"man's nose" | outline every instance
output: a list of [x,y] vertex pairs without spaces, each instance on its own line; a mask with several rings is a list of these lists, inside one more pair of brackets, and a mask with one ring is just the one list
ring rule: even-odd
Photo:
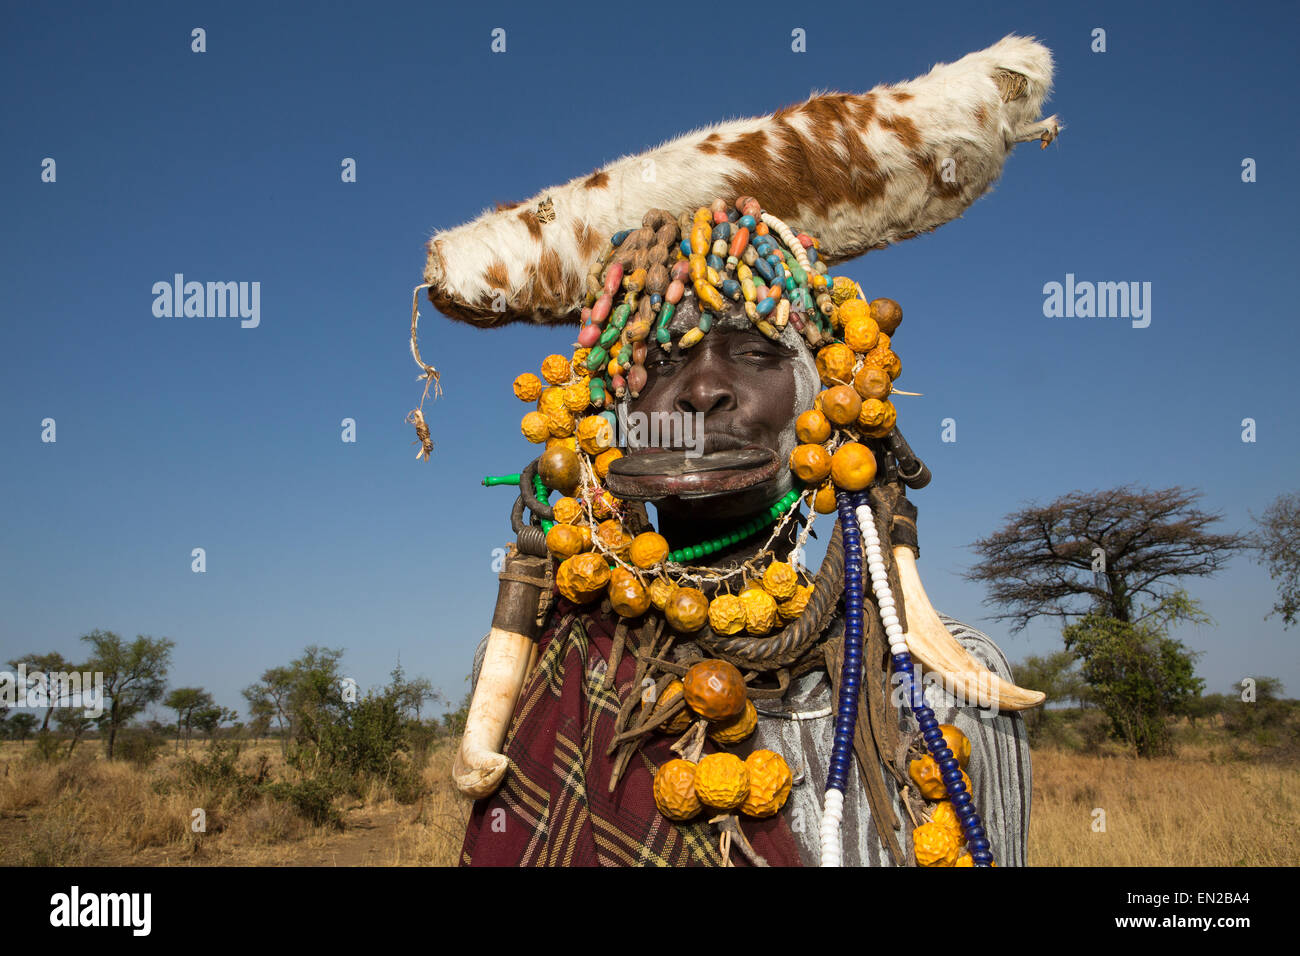
[[705,415],[735,409],[737,404],[733,381],[735,370],[726,368],[729,363],[722,361],[709,346],[707,342],[698,343],[701,350],[684,369],[685,377],[675,403],[676,410],[688,414],[701,413]]

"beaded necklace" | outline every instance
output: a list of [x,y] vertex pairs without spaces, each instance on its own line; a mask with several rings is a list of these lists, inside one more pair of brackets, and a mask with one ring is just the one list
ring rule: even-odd
[[[813,591],[802,568],[777,560],[773,547],[805,501],[810,509],[799,540],[801,547],[817,514],[836,514],[843,546],[845,627],[841,675],[821,830],[821,864],[838,867],[842,858],[840,827],[863,677],[864,564],[890,647],[893,671],[902,676],[922,738],[938,769],[974,866],[991,865],[989,844],[957,757],[920,691],[888,581],[885,556],[865,490],[876,479],[876,457],[897,416],[889,397],[901,366],[890,346],[902,312],[891,299],[865,300],[855,282],[829,275],[817,254],[818,240],[795,231],[744,195],[730,205],[722,200],[677,218],[652,210],[639,229],[616,232],[589,272],[581,327],[573,356],[551,355],[542,363],[541,376],[526,372],[514,380],[515,396],[538,405],[520,421],[523,435],[547,449],[525,473],[484,478],[484,485],[520,484],[520,507],[527,501],[556,566],[556,587],[576,605],[606,597],[620,619],[640,619],[654,605],[675,632],[689,636],[708,623],[715,635],[765,635],[802,614]],[[690,349],[704,338],[728,300],[741,303],[754,328],[774,341],[791,325],[815,352],[824,390],[795,423],[799,444],[789,458],[797,487],[728,534],[674,549],[654,530],[628,534],[629,509],[602,486],[611,463],[623,454],[614,444],[616,402],[637,397],[647,383],[645,364],[650,334],[662,349]],[[691,808],[740,809],[737,768],[710,758],[672,762],[656,775],[655,798],[669,819],[684,820]],[[759,750],[753,774],[771,783],[753,815],[775,814],[789,793],[789,771],[779,755]],[[692,692],[692,669],[685,676],[680,697],[662,714],[652,698],[646,726],[673,725],[666,719],[684,710],[700,718],[693,754],[698,759],[710,703]],[[753,557],[731,568],[712,568],[692,563],[755,537],[772,525],[769,538]],[[700,306],[700,320],[673,343],[669,327],[689,284]],[[712,717],[709,734],[719,741],[737,740],[736,727],[754,708]],[[708,675],[716,686],[734,679],[714,666]],[[730,581],[741,578],[741,595],[730,594]]]

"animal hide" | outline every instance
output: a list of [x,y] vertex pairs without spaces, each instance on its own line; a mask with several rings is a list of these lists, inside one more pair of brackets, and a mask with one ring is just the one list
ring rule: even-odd
[[752,194],[769,212],[819,239],[821,257],[830,265],[935,228],[957,217],[992,186],[1015,144],[1035,140],[1048,144],[1060,130],[1056,117],[1036,118],[1051,89],[1053,66],[1050,50],[1030,37],[1012,36],[909,82],[879,86],[864,94],[824,93],[769,115],[726,122],[691,132],[641,154],[621,158],[587,176],[550,188],[523,202],[488,211],[465,225],[436,233],[429,242],[425,277],[431,302],[445,315],[488,328],[521,320],[542,324],[576,323],[583,303],[586,273],[614,232],[637,227],[649,208],[684,212],[718,199]]

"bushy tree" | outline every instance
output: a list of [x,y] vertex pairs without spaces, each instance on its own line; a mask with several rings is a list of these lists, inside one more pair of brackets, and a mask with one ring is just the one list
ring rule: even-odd
[[[1014,666],[1013,671],[1017,683],[1043,692],[1049,701],[1060,703],[1072,700],[1080,703],[1089,696],[1089,689],[1077,667],[1078,657],[1070,650],[1060,650],[1045,656],[1030,655]],[[1032,736],[1040,729],[1047,715],[1045,708],[1032,708],[1024,714],[1027,730]]]
[[58,652],[44,653],[33,653],[11,660],[8,664],[16,671],[21,666],[25,666],[29,678],[38,673],[44,676],[47,701],[40,728],[41,733],[47,732],[52,719],[59,708],[68,702],[56,699],[50,699],[48,695],[57,695],[60,689],[51,685],[48,675],[69,672],[76,668]]
[[1255,518],[1258,528],[1254,541],[1259,553],[1257,559],[1266,565],[1279,590],[1279,598],[1272,612],[1281,616],[1285,627],[1293,626],[1300,617],[1300,492],[1280,496],[1272,502],[1262,515]]
[[1185,712],[1188,702],[1200,694],[1205,682],[1194,675],[1194,664],[1198,654],[1187,649],[1181,642],[1167,636],[1159,625],[1148,623],[1136,623],[1091,613],[1063,630],[1066,648],[1078,655],[1082,662],[1082,672],[1098,704],[1111,721],[1112,732],[1132,746],[1140,757],[1163,755],[1171,751],[1168,717]]
[[38,719],[34,714],[27,712],[14,712],[6,722],[6,728],[11,739],[21,742],[26,741],[37,728]]
[[96,630],[80,638],[91,646],[91,656],[85,667],[92,672],[103,672],[104,694],[108,702],[108,710],[100,720],[100,725],[107,728],[106,753],[109,758],[113,757],[118,732],[128,721],[162,696],[166,686],[165,679],[174,642],[168,639],[157,639],[141,636],[128,643],[115,633]]
[[183,733],[187,749],[189,744],[195,713],[214,704],[211,694],[199,687],[185,687],[172,690],[163,701],[163,706],[177,712],[177,750]]
[[267,669],[258,683],[244,689],[243,694],[253,715],[274,716],[278,722],[282,736],[282,746],[287,758],[295,747],[319,747],[323,727],[329,724],[342,712],[345,702],[340,663],[344,652],[340,649],[330,649],[312,645],[305,649],[303,655],[286,666]]

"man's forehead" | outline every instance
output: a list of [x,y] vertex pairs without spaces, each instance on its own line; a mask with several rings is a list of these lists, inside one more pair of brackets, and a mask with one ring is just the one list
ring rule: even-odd
[[[727,301],[727,310],[720,312],[712,312],[712,329],[718,331],[751,333],[760,338],[764,338],[746,314],[743,303]],[[698,325],[701,313],[698,307],[698,302],[688,289],[667,328],[672,338],[676,339]]]

